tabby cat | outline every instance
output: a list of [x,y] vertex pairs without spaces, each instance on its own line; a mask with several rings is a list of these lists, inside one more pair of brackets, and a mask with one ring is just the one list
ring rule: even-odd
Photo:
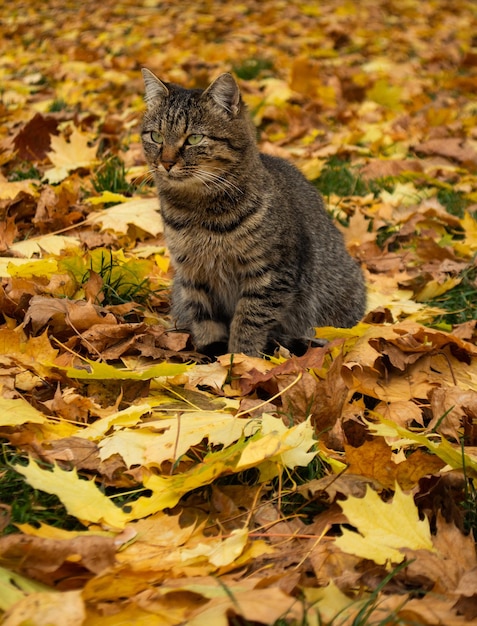
[[166,239],[175,271],[172,293],[172,315],[179,329],[188,329],[200,351],[242,352],[251,355],[270,353],[279,344],[297,352],[303,349],[307,337],[313,337],[313,327],[327,325],[350,328],[362,317],[365,307],[365,288],[361,270],[347,252],[341,235],[327,214],[321,196],[296,168],[285,160],[260,153],[256,141],[256,132],[232,74],[223,73],[205,90],[183,88],[160,80],[149,70],[143,69],[147,110],[143,119],[142,138],[145,154],[157,186]]

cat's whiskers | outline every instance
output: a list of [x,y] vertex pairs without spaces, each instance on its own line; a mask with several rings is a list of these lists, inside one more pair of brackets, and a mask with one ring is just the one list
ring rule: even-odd
[[215,175],[210,172],[203,170],[195,170],[194,177],[198,179],[209,189],[211,188],[207,183],[211,183],[214,187],[224,193],[232,200],[234,199],[229,190],[231,187],[227,180],[225,180],[219,176]]
[[197,173],[193,172],[191,172],[190,175],[197,180],[198,180],[210,191],[211,188],[204,179],[200,177]]
[[214,185],[215,187],[229,196],[229,198],[233,200],[233,197],[230,192],[234,190],[242,195],[243,191],[233,183],[222,176],[214,173],[209,170],[199,169],[194,170],[201,178],[204,182],[207,181]]
[[138,182],[139,180],[138,189],[139,189],[148,184],[149,183],[153,183],[154,181],[154,169],[150,169],[144,174],[140,174],[134,177],[131,181],[131,185],[135,186]]
[[[210,170],[216,170],[220,172],[224,171],[223,170],[222,168],[209,165],[207,165],[207,169],[205,171],[211,175],[214,176],[219,179],[225,183],[227,183],[228,186],[233,188],[238,192],[242,194],[244,193],[242,189],[236,185],[230,180],[229,179],[224,177],[223,175],[221,176]],[[234,178],[233,174],[231,176]]]

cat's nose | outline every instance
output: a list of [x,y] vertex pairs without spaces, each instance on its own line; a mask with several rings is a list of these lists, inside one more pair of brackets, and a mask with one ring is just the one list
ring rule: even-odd
[[177,161],[171,160],[160,160],[161,164],[165,169],[168,173],[170,170],[176,162]]

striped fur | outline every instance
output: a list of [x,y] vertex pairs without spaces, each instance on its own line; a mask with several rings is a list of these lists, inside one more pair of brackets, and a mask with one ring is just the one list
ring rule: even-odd
[[176,85],[163,83],[148,70],[143,70],[148,108],[143,120],[142,137],[145,154],[157,185],[166,238],[175,270],[172,298],[172,314],[178,328],[190,330],[198,350],[206,350],[208,345],[222,343],[227,351],[259,354],[270,351],[279,343],[293,349],[307,337],[313,337],[313,327],[327,325],[346,327],[354,325],[365,312],[365,290],[361,270],[345,249],[342,237],[327,214],[321,197],[296,168],[284,160],[261,154],[257,147],[254,129],[236,83],[230,74],[222,74],[205,91],[184,89]]

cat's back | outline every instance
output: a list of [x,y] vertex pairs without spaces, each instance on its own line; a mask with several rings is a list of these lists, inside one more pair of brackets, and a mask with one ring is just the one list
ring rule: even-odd
[[318,190],[309,182],[296,166],[282,158],[261,153],[260,157],[263,165],[270,177],[274,201],[273,212],[286,222],[287,226],[293,230],[305,228],[313,236],[319,237],[324,235],[330,236],[334,239],[338,233],[327,211],[322,197]]

